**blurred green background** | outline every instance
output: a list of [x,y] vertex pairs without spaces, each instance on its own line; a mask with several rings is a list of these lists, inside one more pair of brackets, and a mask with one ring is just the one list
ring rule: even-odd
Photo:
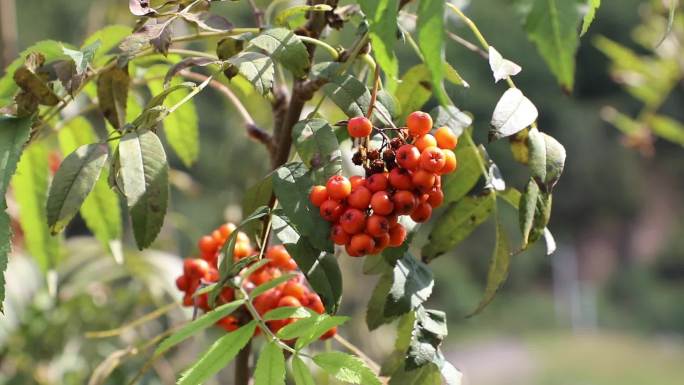
[[[493,224],[486,225],[457,250],[433,262],[436,286],[429,306],[448,311],[451,331],[444,350],[451,361],[465,373],[466,384],[618,385],[681,384],[684,355],[684,206],[684,153],[681,146],[665,140],[655,140],[652,154],[625,147],[621,133],[600,118],[608,105],[635,117],[642,106],[612,79],[609,59],[594,46],[596,36],[603,35],[644,55],[652,54],[647,46],[636,44],[632,31],[645,19],[652,34],[663,34],[667,20],[660,1],[604,1],[588,34],[583,39],[577,58],[577,81],[572,95],[564,95],[518,24],[508,0],[477,0],[466,9],[493,46],[524,69],[515,82],[540,109],[539,126],[565,145],[568,155],[565,173],[557,188],[550,227],[558,243],[558,252],[546,257],[542,245],[514,258],[509,280],[489,308],[474,318],[463,317],[476,306],[482,293],[493,239]],[[69,241],[68,260],[60,270],[60,295],[53,300],[31,262],[19,255],[14,256],[7,276],[10,285],[9,312],[0,318],[0,384],[85,384],[97,366],[116,359],[116,352],[189,316],[176,310],[162,321],[106,339],[86,339],[85,331],[115,328],[179,297],[171,283],[180,270],[179,258],[193,254],[195,240],[225,220],[238,220],[243,192],[269,170],[264,150],[248,140],[232,107],[210,89],[198,97],[202,150],[199,162],[188,170],[173,158],[178,188],[173,189],[173,213],[157,247],[165,252],[128,253],[125,266],[113,265],[90,240],[75,238]],[[2,52],[16,52],[39,40],[54,39],[77,44],[104,24],[134,24],[124,0],[22,0],[16,2],[16,48],[5,45]],[[450,45],[446,58],[472,86],[449,91],[459,108],[473,113],[475,136],[484,143],[490,114],[504,86],[493,86],[488,63],[460,46]],[[364,322],[365,303],[375,282],[361,273],[360,262],[342,258],[346,290],[343,311],[355,320],[342,332],[379,359],[391,349],[393,341],[389,327],[369,335]],[[147,384],[172,384],[175,376],[213,337],[211,333],[161,361],[140,382]],[[487,146],[509,183],[521,189],[527,177],[525,170],[514,163],[506,142]],[[123,351],[124,364],[113,372],[108,384],[123,384],[141,367],[146,355]],[[244,1],[216,4],[217,12],[228,16],[237,25],[251,25],[251,16]],[[683,121],[684,96],[681,79],[658,111]],[[262,126],[269,127],[271,117],[265,101],[249,99],[246,105]],[[679,15],[667,43],[679,50],[684,26]],[[409,49],[399,51],[402,71],[417,62]],[[468,30],[451,19],[451,30],[472,40]],[[514,234],[517,220],[513,212],[505,212],[508,226]]]

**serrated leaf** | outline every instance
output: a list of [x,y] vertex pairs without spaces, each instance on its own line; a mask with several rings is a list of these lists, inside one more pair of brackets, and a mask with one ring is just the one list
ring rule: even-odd
[[[105,168],[101,173],[94,187],[81,206],[80,213],[89,229],[105,248],[109,249],[118,262],[122,262],[121,237],[122,227],[121,214],[118,196],[110,188],[107,182],[109,171]],[[92,125],[84,118],[80,116],[61,129],[58,137],[62,154],[68,154],[80,146],[97,141]]]
[[167,351],[190,337],[207,328],[213,325],[221,319],[229,315],[239,307],[243,305],[244,301],[242,300],[238,300],[222,305],[194,320],[186,324],[177,331],[162,341],[155,350],[153,356],[157,357],[163,354]]
[[[172,113],[166,116],[162,122],[164,129],[164,134],[168,143],[186,167],[189,167],[196,161],[199,154],[199,135],[198,118],[194,102],[190,100],[179,107]],[[190,92],[183,89],[170,93],[165,97],[164,104],[168,106],[172,106],[181,101]],[[155,95],[162,93],[165,87],[161,80],[152,80],[148,82],[148,86],[152,94]],[[176,85],[180,84],[180,80],[175,80],[170,83]]]
[[92,61],[96,67],[104,59],[110,51],[118,46],[120,42],[124,40],[124,38],[130,34],[131,30],[130,26],[120,25],[110,25],[98,30],[87,38],[82,45],[81,50],[83,50],[87,47],[90,46],[96,42],[100,42],[100,47],[94,54]]
[[232,74],[239,74],[251,83],[254,87],[256,91],[262,95],[268,94],[272,89],[274,81],[274,64],[272,58],[257,52],[241,52],[226,61],[233,66],[226,71],[233,70]]
[[232,332],[225,335],[214,342],[210,347],[190,368],[185,371],[177,382],[178,385],[200,385],[213,376],[235,358],[239,351],[249,342],[253,335],[256,327],[256,322],[252,321],[247,324]]
[[447,334],[446,317],[444,312],[434,310],[430,310],[420,307],[416,312],[416,321],[407,353],[405,365],[406,369],[413,370],[425,366],[435,361],[438,357],[440,346]]
[[99,41],[95,41],[90,44],[84,47],[79,50],[73,50],[65,47],[63,50],[65,55],[71,58],[75,64],[76,73],[80,75],[84,73],[93,60],[97,51],[100,47],[101,43]]
[[141,249],[148,247],[154,240],[161,229],[166,212],[168,200],[168,166],[166,156],[160,140],[153,132],[149,131],[127,133],[123,136],[118,148],[120,167],[120,174],[122,183],[120,187],[126,199],[132,221],[133,229],[137,245]]
[[530,100],[517,88],[509,88],[503,95],[497,103],[491,121],[492,128],[489,133],[490,141],[498,139],[512,135],[526,128],[536,121],[538,114],[538,110]]
[[300,237],[296,244],[285,244],[286,249],[292,255],[300,269],[305,275],[309,283],[314,290],[321,298],[327,312],[334,314],[337,312],[341,300],[342,290],[342,275],[336,258],[331,254],[324,251],[322,252],[313,247],[308,238]]
[[387,302],[384,307],[384,314],[387,318],[401,315],[415,309],[428,299],[432,292],[434,281],[430,270],[423,262],[416,260],[411,254],[406,253],[401,259],[397,260],[392,273],[392,283]]
[[0,79],[0,106],[9,105],[13,96],[18,87],[13,79],[14,74],[18,68],[22,66],[27,56],[33,52],[38,52],[44,57],[46,63],[63,56],[63,47],[73,48],[71,45],[53,40],[44,40],[36,43],[21,52],[16,59],[7,66],[4,72],[5,73]]
[[494,298],[496,294],[506,280],[508,276],[510,265],[510,245],[502,223],[497,218],[496,231],[496,241],[494,250],[490,262],[487,278],[487,282],[484,294],[482,299],[475,310],[467,316],[470,317],[479,314]]
[[274,191],[287,217],[294,225],[300,234],[305,234],[313,246],[320,250],[333,251],[332,243],[329,237],[330,224],[320,217],[319,211],[307,198],[313,182],[305,165],[299,161],[284,165],[273,172],[273,185]]
[[330,316],[326,314],[323,314],[316,317],[316,321],[309,329],[299,333],[295,346],[298,351],[312,343],[316,341],[327,332],[333,328],[342,325],[350,319],[349,317],[337,316]]
[[294,355],[292,359],[292,373],[296,385],[315,385],[315,382],[308,368],[298,355]]
[[304,307],[278,307],[267,312],[263,317],[264,321],[280,320],[289,318],[296,319],[307,318],[313,315],[310,310]]
[[389,317],[385,316],[385,308],[391,287],[392,287],[392,273],[386,273],[381,276],[376,285],[372,293],[367,306],[366,315],[366,324],[371,331],[377,328],[383,324],[391,322],[396,317]]
[[126,110],[130,78],[128,72],[128,65],[122,68],[115,65],[100,74],[97,80],[97,87],[98,105],[104,116],[111,125],[116,129],[120,129],[126,123]]
[[305,76],[308,72],[311,65],[306,47],[298,36],[291,31],[285,28],[275,28],[266,30],[250,41],[248,49],[258,48],[266,52],[272,58],[294,74],[294,76],[300,78]]
[[7,267],[9,256],[12,247],[11,242],[12,234],[9,215],[7,214],[5,205],[4,196],[3,199],[0,203],[0,313],[4,313],[5,285],[6,284],[5,273]]
[[595,17],[596,12],[601,4],[601,0],[586,0],[587,6],[587,10],[583,18],[581,31],[579,36],[583,36],[587,32]]
[[444,194],[444,202],[456,202],[463,198],[477,183],[482,175],[483,162],[479,150],[468,142],[465,141],[460,143],[455,152],[458,166],[457,171],[453,173],[447,174],[442,177],[442,187]]
[[509,78],[509,77],[517,75],[522,69],[520,66],[510,60],[504,59],[502,55],[491,45],[489,48],[489,64],[493,74],[496,83],[500,80]]
[[13,175],[15,171],[23,148],[29,138],[29,134],[33,119],[32,117],[25,117],[19,118],[7,116],[0,116],[0,196],[4,203],[4,198]]
[[46,220],[46,205],[48,186],[48,152],[44,142],[36,142],[25,148],[12,181],[14,196],[19,206],[19,220],[25,239],[25,244],[29,254],[35,258],[39,267],[45,272],[54,266],[58,258],[58,238],[51,236]]
[[339,380],[354,384],[371,385],[380,385],[381,383],[375,374],[367,367],[363,361],[356,357],[345,353],[337,352],[331,352],[327,353],[321,353],[313,357],[313,361],[326,372]]
[[282,349],[274,342],[272,341],[264,345],[258,359],[254,374],[254,385],[276,385],[285,384],[285,358]]
[[440,127],[445,126],[449,128],[458,136],[462,135],[466,128],[470,127],[472,123],[472,118],[468,115],[452,105],[450,105],[445,107],[439,106],[433,109],[430,113],[433,120],[433,127]]
[[369,33],[374,55],[378,63],[387,75],[387,81],[391,90],[396,80],[398,73],[398,61],[394,52],[394,46],[397,39],[397,23],[399,0],[365,0],[359,2],[362,10],[365,14],[369,25]]
[[536,45],[539,52],[555,76],[562,87],[568,91],[572,90],[574,82],[575,62],[575,55],[578,47],[579,37],[577,32],[580,16],[576,1],[558,0],[536,0],[527,16],[525,23],[525,29],[530,40]]
[[289,273],[280,276],[264,283],[260,285],[253,289],[250,295],[254,298],[279,285],[291,279],[296,277],[298,275],[295,273]]
[[47,202],[47,221],[53,234],[61,232],[79,210],[84,201],[93,188],[108,157],[108,145],[95,143],[81,146],[65,158],[54,176],[49,192]]
[[429,236],[429,243],[422,249],[422,258],[424,262],[428,263],[438,256],[457,246],[461,242],[470,235],[470,233],[487,219],[492,212],[494,207],[496,194],[488,190],[484,195],[473,197],[466,197],[460,201],[453,204],[446,211],[436,222]]
[[445,2],[441,0],[421,0],[418,6],[417,41],[425,63],[430,71],[434,92],[441,105],[448,105],[448,98],[446,94],[442,83],[444,76],[444,70],[443,63],[445,62],[444,47],[444,35],[445,31],[444,18],[444,14]]
[[324,119],[309,119],[298,122],[293,128],[292,134],[297,152],[302,160],[309,168],[312,174],[313,182],[317,184],[324,184],[330,176],[341,173],[342,169],[342,156],[337,138],[331,126]]

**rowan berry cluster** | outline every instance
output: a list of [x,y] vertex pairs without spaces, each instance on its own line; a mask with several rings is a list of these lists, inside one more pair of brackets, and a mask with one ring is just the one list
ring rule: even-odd
[[[204,311],[211,311],[207,294],[194,295],[196,290],[219,281],[218,262],[221,250],[227,240],[236,229],[235,225],[229,223],[221,226],[209,235],[202,236],[198,242],[201,258],[189,258],[184,261],[183,273],[176,281],[177,288],[185,293],[183,306],[195,306]],[[267,291],[253,299],[253,306],[261,316],[271,310],[280,307],[306,307],[320,314],[324,313],[325,309],[320,297],[307,286],[303,275],[300,271],[295,277]],[[243,281],[243,289],[248,293],[256,287],[288,273],[297,272],[297,264],[282,244],[268,247],[264,255],[269,263],[258,269]],[[251,320],[250,312],[242,308],[232,314],[218,321],[217,325],[228,331],[232,331]],[[239,231],[237,235],[233,255],[235,261],[257,254],[258,250],[253,248],[247,235]],[[235,300],[235,288],[225,286],[218,297],[216,306]],[[267,322],[270,330],[275,333],[287,324],[294,322],[293,318]],[[335,336],[337,329],[333,328],[320,338],[325,339]]]
[[[348,255],[355,257],[379,253],[387,247],[398,247],[405,241],[407,232],[403,225],[398,222],[399,215],[408,215],[414,222],[425,222],[430,218],[433,208],[440,206],[444,199],[441,183],[441,176],[455,171],[457,162],[454,151],[459,138],[447,127],[440,127],[433,131],[433,122],[429,114],[417,111],[408,115],[406,128],[392,129],[375,128],[383,136],[382,144],[379,149],[368,148],[368,140],[362,141],[352,159],[355,164],[364,167],[366,175],[347,178],[340,175],[331,176],[325,185],[313,186],[308,199],[319,209],[321,217],[333,224],[330,237],[336,245],[344,245]],[[369,120],[364,117],[354,117],[347,122],[348,133],[354,138],[368,138],[374,128]],[[386,134],[391,131],[397,132],[392,139]]]

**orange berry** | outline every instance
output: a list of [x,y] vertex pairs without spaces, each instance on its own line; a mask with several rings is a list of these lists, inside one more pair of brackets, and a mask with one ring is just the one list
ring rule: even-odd
[[432,212],[432,206],[425,202],[418,204],[414,210],[411,214],[411,219],[418,223],[427,221],[430,217]]
[[213,237],[209,236],[202,236],[198,242],[198,247],[202,253],[202,254],[207,255],[211,255],[217,251],[218,245],[216,241]]
[[434,173],[421,169],[414,172],[412,176],[412,182],[414,186],[422,190],[428,190],[433,187],[436,179],[436,177]]
[[407,233],[405,228],[400,224],[398,223],[390,227],[389,234],[390,238],[389,245],[393,247],[397,247],[402,245],[406,239]]
[[354,187],[351,193],[347,199],[347,203],[354,208],[363,210],[367,209],[371,199],[372,193],[369,189],[363,186],[359,186],[355,188]]
[[357,234],[352,237],[350,243],[350,248],[361,256],[369,254],[372,252],[375,246],[375,242],[373,238],[367,234]]
[[270,260],[272,265],[276,267],[285,268],[289,267],[291,258],[291,256],[283,245],[276,245],[269,248],[266,253],[266,258]]
[[412,170],[416,169],[419,165],[420,158],[421,154],[419,149],[415,145],[405,144],[396,150],[395,157],[397,164],[405,169]]
[[293,296],[288,295],[284,295],[279,301],[278,300],[277,307],[300,307],[301,303],[298,299]]
[[367,180],[366,187],[372,192],[376,192],[385,190],[389,187],[388,173],[377,173],[370,176]]
[[413,185],[410,171],[404,168],[397,167],[391,170],[389,178],[390,183],[395,189],[400,190],[409,190],[413,188]]
[[449,128],[444,126],[437,129],[435,133],[435,138],[438,146],[443,149],[447,149],[452,150],[456,148],[458,142],[458,138],[456,134]]
[[233,316],[228,316],[221,319],[217,322],[217,325],[229,332],[230,332],[234,331],[238,329],[239,325],[237,318]]
[[326,186],[328,194],[331,199],[340,200],[347,198],[351,192],[351,184],[349,180],[345,177],[340,175],[332,175],[328,180]]
[[324,306],[318,294],[312,292],[308,294],[308,303],[307,307],[319,314],[324,314],[325,310]]
[[369,119],[360,115],[359,117],[354,117],[349,120],[347,126],[349,135],[354,138],[360,138],[368,136],[371,134],[373,126]]
[[256,297],[253,302],[254,306],[258,313],[262,315],[271,310],[277,307],[280,299],[282,295],[282,291],[275,289],[271,289]]
[[429,133],[432,128],[432,119],[430,115],[424,112],[420,111],[415,111],[410,114],[407,118],[407,125],[410,135],[414,137],[418,137]]
[[341,225],[337,224],[333,226],[332,225],[331,232],[331,236],[330,236],[334,243],[338,245],[343,245],[349,242],[350,240],[350,235],[344,231],[344,230]]
[[361,186],[365,186],[366,184],[366,179],[363,177],[359,175],[354,175],[349,178],[349,180],[352,186],[352,191],[357,188]]
[[420,163],[420,167],[425,170],[430,172],[435,173],[441,170],[444,166],[446,161],[444,153],[440,148],[436,147],[430,147],[421,152]]
[[[305,286],[298,282],[291,281],[287,282],[282,291],[284,296],[290,296],[295,298],[301,302],[305,300],[308,302],[307,295],[308,291]],[[282,297],[285,298],[287,297]]]
[[394,205],[389,195],[386,191],[379,191],[374,193],[371,199],[371,207],[375,214],[383,215],[387,215],[391,214],[394,209]]
[[389,229],[389,222],[386,217],[376,214],[372,214],[368,219],[366,223],[366,232],[370,235],[374,237],[379,237],[383,235],[388,233]]
[[178,289],[182,291],[186,291],[188,287],[188,280],[186,276],[184,275],[182,275],[178,277],[175,282]]
[[438,145],[436,138],[432,135],[430,134],[426,134],[424,135],[419,137],[415,140],[413,144],[417,147],[419,151],[423,152],[426,148],[436,146]]
[[445,164],[439,172],[441,174],[447,174],[452,172],[456,170],[457,168],[457,159],[454,152],[452,150],[446,149],[441,151],[444,153],[445,160]]
[[444,194],[441,188],[435,187],[433,187],[428,193],[428,198],[427,203],[428,203],[434,208],[438,207],[443,203],[444,199]]
[[326,187],[321,185],[317,185],[312,188],[309,195],[309,199],[314,206],[320,207],[322,203],[329,199],[328,194]]
[[236,227],[237,226],[232,223],[228,223],[221,225],[218,229],[224,239],[226,239],[231,235],[234,230],[235,232]]
[[389,233],[386,233],[374,238],[375,243],[375,247],[372,253],[373,254],[378,254],[380,253],[389,245],[390,241],[390,237]]
[[233,258],[234,260],[238,260],[246,257],[250,255],[252,251],[251,247],[248,243],[242,242],[236,242],[233,251]]
[[415,207],[417,203],[414,195],[411,191],[405,190],[399,190],[394,193],[392,198],[396,214],[403,215],[409,214]]
[[327,221],[331,222],[335,222],[340,217],[344,210],[344,206],[338,202],[334,200],[327,200],[321,204],[319,212],[320,212],[321,217]]
[[366,226],[366,215],[360,210],[353,208],[348,208],[342,215],[339,220],[339,223],[342,227],[345,232],[349,234],[354,234],[362,232]]

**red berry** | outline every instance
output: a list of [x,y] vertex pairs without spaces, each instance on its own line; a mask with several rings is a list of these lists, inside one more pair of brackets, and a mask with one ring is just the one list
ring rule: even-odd
[[231,235],[234,230],[235,232],[236,226],[231,223],[227,223],[222,225],[218,229],[224,239],[226,239]]
[[405,228],[400,224],[398,223],[391,227],[390,226],[389,234],[390,238],[389,245],[393,247],[397,247],[402,245],[406,239],[407,233]]
[[175,282],[178,289],[182,291],[186,291],[188,287],[188,281],[186,276],[184,275],[182,275],[178,277]]
[[258,296],[254,299],[253,304],[259,314],[263,315],[270,310],[276,308],[280,299],[282,295],[282,291],[275,289],[271,289]]
[[427,221],[430,217],[432,212],[432,206],[427,203],[420,203],[414,210],[411,214],[411,218],[416,222],[423,222]]
[[325,311],[325,310],[324,306],[318,294],[314,293],[310,293],[309,292],[308,297],[309,302],[308,307],[313,310],[317,313],[322,315]]
[[363,177],[358,175],[354,175],[349,178],[349,180],[352,186],[352,191],[357,188],[361,186],[365,186],[366,184],[366,179]]
[[366,187],[372,192],[382,191],[386,190],[389,186],[388,173],[377,173],[370,176],[367,180]]
[[325,340],[329,339],[333,337],[337,334],[337,327],[335,326],[324,333],[319,339],[321,340]]
[[397,214],[402,215],[406,215],[411,213],[417,204],[416,199],[414,195],[411,191],[405,190],[399,190],[394,193],[393,198],[394,207]]
[[350,236],[349,234],[345,232],[341,225],[337,224],[331,227],[331,238],[335,244],[339,245],[343,245],[349,242],[350,240]]
[[[295,298],[301,302],[304,301],[308,302],[307,296],[308,292],[305,286],[298,282],[291,281],[287,282],[282,291],[284,296],[290,296]],[[287,297],[282,297],[285,298]]]
[[414,137],[418,137],[429,133],[432,128],[432,119],[430,115],[424,112],[420,111],[415,111],[410,114],[407,118],[407,125],[410,135]]
[[391,186],[398,190],[409,190],[413,188],[413,185],[410,171],[406,169],[402,168],[394,168],[390,173],[389,179]]
[[366,223],[366,232],[370,235],[374,237],[379,237],[385,234],[389,231],[389,222],[386,217],[376,214],[372,214],[368,219]]
[[344,212],[340,218],[339,223],[347,234],[355,234],[359,233],[363,231],[366,225],[366,215],[361,211],[357,209],[353,208],[349,208]]
[[352,207],[363,210],[367,209],[370,203],[372,192],[367,188],[363,186],[360,186],[353,189],[351,193],[347,199],[347,203]]
[[434,208],[438,207],[443,203],[444,199],[444,194],[441,188],[435,187],[433,187],[428,193],[428,198],[427,202]]
[[371,121],[365,117],[361,116],[352,118],[348,121],[348,127],[347,125],[349,135],[354,138],[360,138],[365,137],[370,135],[373,127]]
[[424,150],[429,147],[437,146],[437,141],[433,135],[429,134],[424,135],[417,138],[416,139],[413,144],[417,147],[420,152]]
[[430,147],[423,151],[420,158],[420,167],[425,170],[430,172],[435,173],[439,172],[444,166],[446,161],[445,156],[443,151],[437,147]]
[[345,199],[351,192],[351,184],[349,180],[343,176],[339,175],[332,175],[328,180],[326,186],[328,194],[331,199],[340,200]]
[[276,245],[269,248],[266,253],[266,258],[270,260],[272,265],[276,267],[282,268],[286,268],[290,267],[290,261],[292,258],[283,245]]
[[330,222],[335,222],[341,215],[344,209],[344,207],[338,202],[334,200],[327,200],[321,204],[319,212],[322,218]]
[[456,170],[457,168],[457,159],[454,152],[448,149],[445,149],[441,151],[443,151],[445,159],[445,164],[443,168],[438,172],[441,174],[447,174],[452,172]]
[[391,214],[394,209],[394,205],[389,195],[386,191],[379,191],[374,193],[371,199],[371,207],[375,214],[383,215],[387,215]]
[[277,307],[300,307],[301,303],[298,299],[293,296],[286,295],[281,298],[278,302]]
[[421,154],[419,149],[415,145],[405,144],[399,148],[396,152],[396,161],[398,165],[406,169],[413,170],[418,167]]
[[414,186],[424,191],[431,189],[434,185],[436,178],[435,174],[425,170],[421,169],[414,172],[412,176],[412,182]]
[[436,142],[439,147],[443,149],[447,149],[452,150],[456,148],[458,142],[458,138],[453,132],[450,128],[444,126],[437,129],[435,133]]
[[374,238],[375,243],[375,247],[372,253],[373,254],[378,254],[380,253],[389,245],[390,241],[390,237],[389,233],[386,233]]
[[209,255],[214,254],[217,250],[218,244],[214,238],[210,236],[202,236],[198,242],[198,247],[203,255]]
[[361,256],[369,254],[372,252],[375,246],[375,242],[373,238],[367,234],[357,234],[352,237],[350,244],[350,248]]
[[221,319],[217,322],[217,325],[221,327],[227,331],[230,332],[234,331],[238,329],[239,325],[237,318],[233,316],[228,316]]
[[317,207],[320,207],[322,203],[329,199],[328,195],[327,188],[321,185],[318,185],[313,187],[309,195],[309,198],[312,204]]

